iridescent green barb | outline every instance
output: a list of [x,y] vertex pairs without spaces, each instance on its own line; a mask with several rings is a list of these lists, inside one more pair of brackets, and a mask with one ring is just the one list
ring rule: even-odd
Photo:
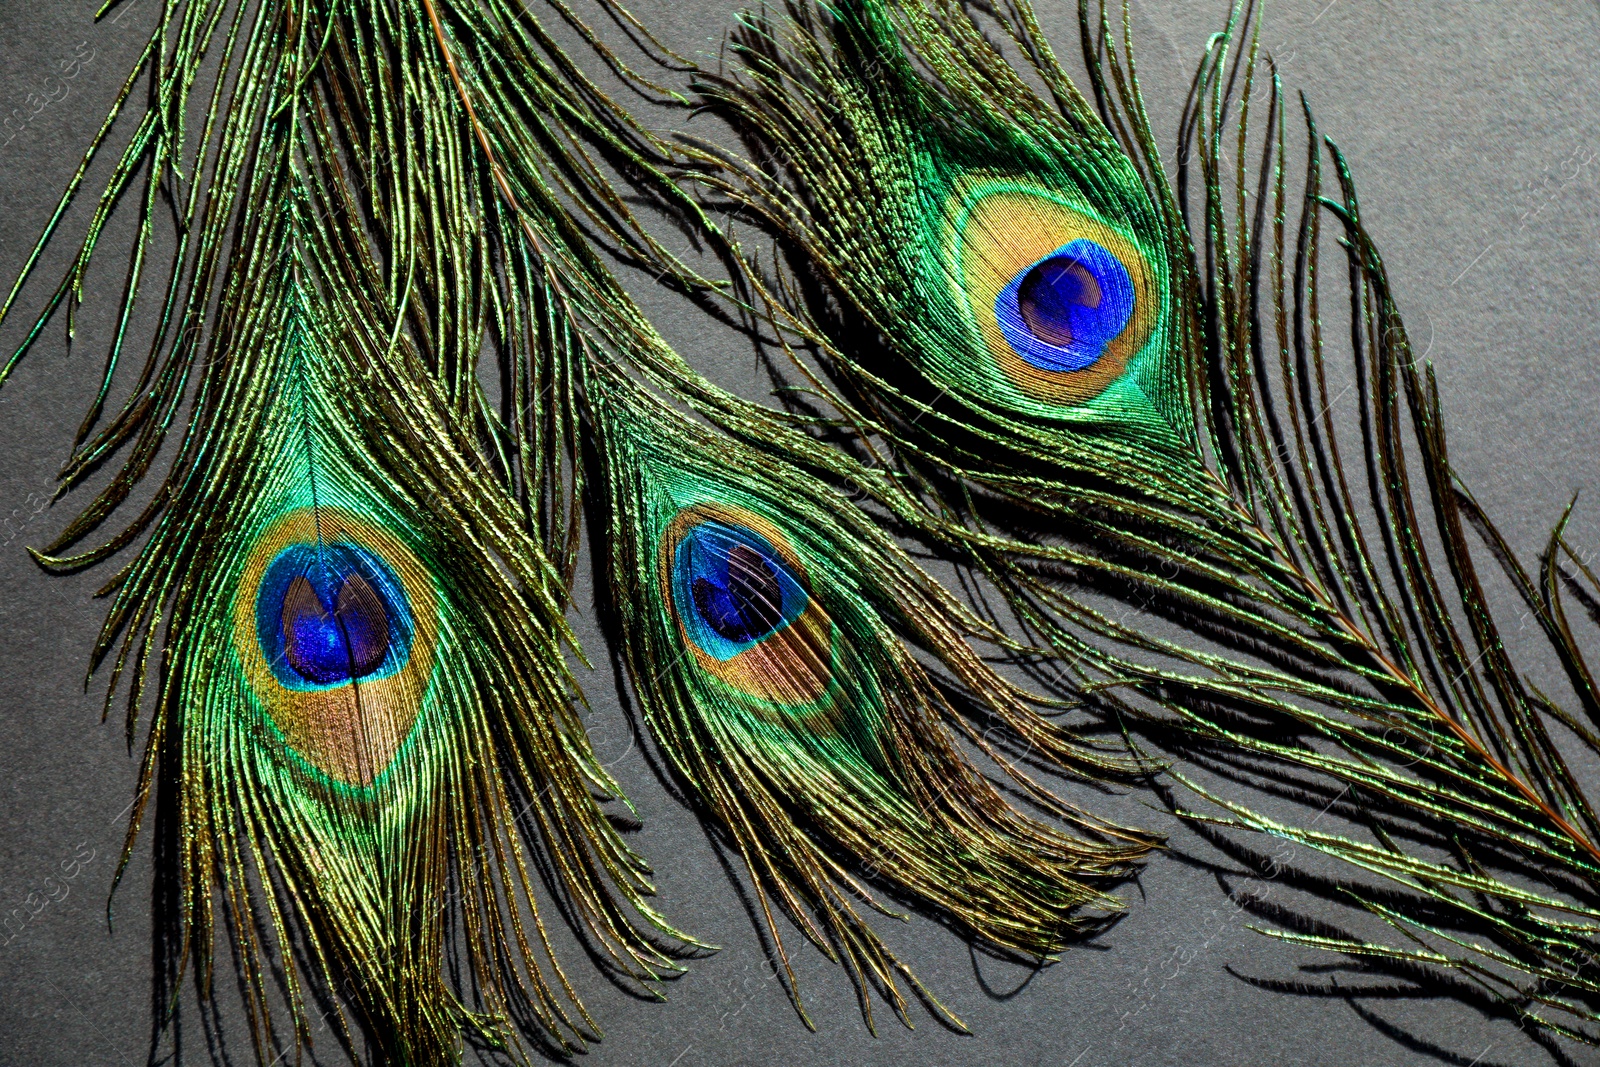
[[[734,38],[748,81],[702,75],[701,92],[758,140],[756,158],[773,161],[767,170],[725,155],[726,175],[716,187],[768,220],[832,289],[850,297],[851,329],[881,333],[887,342],[877,366],[842,356],[836,363],[865,414],[888,418],[901,407],[918,417],[918,429],[949,448],[983,430],[1018,450],[1082,467],[1085,474],[1143,462],[1144,452],[1186,450],[1193,436],[1184,365],[1173,354],[1189,349],[1195,325],[1182,314],[1184,234],[1150,197],[1134,164],[1102,127],[1089,104],[1063,79],[1060,107],[1039,98],[950,6],[847,5],[831,12],[796,4],[788,25],[751,19]],[[1019,357],[973,313],[983,290],[991,303],[1013,272],[1006,265],[1043,239],[1065,244],[1075,235],[1096,235],[1128,259],[1127,280],[1136,293],[1132,318],[1102,359],[1079,372],[1050,374]],[[915,378],[887,377],[892,360],[912,363]],[[1061,429],[1094,434],[1093,447]],[[933,396],[956,398],[958,406],[932,404]],[[935,393],[907,392],[925,382]],[[992,58],[981,71],[963,67]]]
[[[62,478],[67,488],[119,455],[121,472],[38,558],[54,570],[90,566],[147,535],[136,557],[105,587],[113,602],[94,660],[114,659],[111,693],[127,678],[129,743],[142,710],[150,721],[128,849],[153,797],[158,861],[158,1012],[166,1019],[188,969],[208,996],[214,943],[226,926],[242,971],[258,1059],[275,1063],[317,1038],[394,1063],[445,1064],[458,1060],[463,1031],[522,1060],[527,1042],[569,1053],[599,1033],[552,954],[533,886],[543,883],[604,965],[635,984],[675,967],[642,927],[671,932],[647,906],[648,872],[600,806],[617,788],[588,748],[563,655],[565,569],[577,528],[556,442],[575,437],[559,367],[567,327],[540,239],[575,227],[544,175],[559,168],[575,209],[623,234],[628,222],[571,138],[618,146],[624,126],[584,109],[586,91],[521,8],[494,4],[174,3],[163,17],[42,241],[54,232],[143,73],[151,78],[150,102],[100,199],[78,256],[6,373],[64,301],[74,301],[111,214],[123,196],[141,208],[121,317],[100,388]],[[103,405],[120,366],[134,302],[156,296],[161,316],[129,399],[100,426]],[[173,428],[177,451],[143,513],[94,548],[72,548],[102,528],[147,473]],[[487,336],[504,362],[511,417],[497,419],[475,377]],[[166,273],[150,253],[165,191],[181,225]],[[198,132],[185,124],[197,103],[205,118]],[[4,305],[11,310],[37,252]],[[475,63],[458,74],[454,49]]]
[[[1020,620],[1056,656],[1068,685],[1127,717],[1188,732],[1190,748],[1280,777],[1373,828],[1370,842],[1276,822],[1213,790],[1227,823],[1294,839],[1393,880],[1385,893],[1349,890],[1404,939],[1394,945],[1329,934],[1279,936],[1399,964],[1453,968],[1501,1009],[1548,1031],[1594,1042],[1600,987],[1591,973],[1600,929],[1600,817],[1569,757],[1600,755],[1600,699],[1562,603],[1563,590],[1593,586],[1557,528],[1536,575],[1523,570],[1450,470],[1433,374],[1417,365],[1343,158],[1307,118],[1306,190],[1289,196],[1281,86],[1260,67],[1253,7],[1242,3],[1195,73],[1172,182],[1141,103],[1127,20],[1084,0],[1079,11],[1091,96],[1071,85],[1022,0],[978,16],[957,0],[864,0],[824,5],[792,0],[784,17],[749,17],[733,38],[734,72],[701,71],[701,96],[747,138],[747,158],[701,146],[722,173],[696,179],[735,201],[779,238],[793,272],[748,273],[774,324],[817,349],[826,376],[795,363],[859,433],[858,449],[889,468],[846,476],[924,536],[995,580]],[[1566,674],[1567,696],[1552,696],[1509,657],[1477,568],[1469,527],[1498,559]],[[1335,426],[1322,324],[1323,243],[1338,240],[1359,426]],[[1158,636],[1088,593],[1162,613],[1206,638]],[[845,461],[794,451],[821,469],[842,472]],[[731,426],[731,409],[702,408]]]

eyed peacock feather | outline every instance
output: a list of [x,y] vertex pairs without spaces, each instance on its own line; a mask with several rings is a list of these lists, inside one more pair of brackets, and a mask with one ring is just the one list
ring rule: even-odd
[[[833,291],[849,297],[848,313],[888,340],[883,361],[836,359],[836,370],[852,376],[851,402],[888,420],[899,407],[919,416],[924,436],[936,439],[983,428],[1025,455],[1069,447],[1065,460],[1094,469],[1142,447],[1184,449],[1192,434],[1181,358],[1190,327],[1183,313],[1183,232],[1148,193],[1138,170],[1066,82],[1059,83],[1079,105],[1065,117],[1030,92],[1009,66],[986,72],[1004,91],[967,82],[940,88],[926,81],[919,63],[949,73],[968,38],[951,6],[847,5],[831,13],[794,3],[788,35],[777,23],[752,20],[735,39],[750,81],[702,75],[702,93],[754,140],[754,158],[773,160],[773,174],[721,153],[726,177],[717,187],[767,220]],[[915,378],[888,377],[888,358],[909,362]],[[1095,435],[1095,449],[1080,446],[1066,428]],[[916,42],[901,50],[901,29]],[[848,172],[850,192],[835,183]],[[934,398],[956,400],[954,412]]]
[[[894,892],[929,904],[995,949],[1042,959],[1122,906],[1099,887],[1127,874],[1152,841],[1069,807],[1042,790],[1002,756],[1007,727],[980,733],[970,723],[972,705],[1081,769],[1104,773],[1118,762],[1044,720],[966,644],[990,633],[838,494],[677,413],[613,370],[587,383],[604,481],[601,540],[611,546],[608,570],[618,643],[655,736],[747,865],[770,924],[772,899],[855,980],[869,1027],[874,987],[908,1023],[897,974],[949,1022],[959,1025],[862,920],[852,896],[884,911],[861,881],[861,870]],[[1077,828],[1069,834],[1019,812],[961,751],[961,736],[998,761],[1041,808]],[[936,678],[911,652],[924,649],[946,673]],[[788,961],[777,926],[769,926],[787,972]]]
[[[1593,678],[1560,600],[1591,581],[1556,530],[1537,576],[1524,570],[1450,470],[1432,372],[1418,368],[1343,158],[1310,121],[1298,231],[1292,228],[1280,84],[1260,74],[1254,4],[1242,3],[1206,52],[1184,113],[1174,187],[1141,103],[1124,10],[1119,37],[1103,4],[1079,4],[1092,100],[1072,86],[1023,0],[984,12],[954,0],[873,0],[823,5],[792,0],[786,18],[749,16],[734,37],[735,73],[700,72],[701,97],[745,136],[748,158],[702,145],[721,173],[696,179],[745,210],[778,238],[792,273],[746,271],[773,324],[816,350],[825,378],[798,357],[794,365],[858,432],[855,448],[892,469],[847,475],[901,520],[989,576],[1059,664],[1063,683],[1131,719],[1177,726],[1203,761],[1230,760],[1260,781],[1288,775],[1295,789],[1372,827],[1372,842],[1275,821],[1214,790],[1195,788],[1228,811],[1223,823],[1294,839],[1398,883],[1382,891],[1344,889],[1406,940],[1397,946],[1327,929],[1281,936],[1407,967],[1446,967],[1466,976],[1487,1004],[1544,1030],[1593,1042],[1598,985],[1584,974],[1600,924],[1600,819],[1568,758],[1598,753]],[[1565,709],[1510,658],[1469,542],[1475,526],[1563,668],[1576,712]],[[1323,214],[1333,216],[1347,260],[1353,386],[1362,400],[1358,430],[1334,426],[1321,318]],[[1182,622],[1191,634],[1167,638],[1095,603],[1101,594]],[[1337,190],[1324,195],[1324,153],[1336,167]],[[844,461],[810,454],[807,462],[839,472]],[[1355,437],[1363,469],[1342,460]]]
[[[555,959],[534,892],[543,883],[601,963],[636,985],[676,967],[641,926],[672,933],[644,903],[649,875],[597,799],[619,793],[588,748],[563,655],[565,582],[549,554],[571,553],[559,464],[563,393],[549,339],[562,333],[538,234],[571,226],[548,195],[525,214],[554,147],[579,128],[603,143],[610,127],[583,108],[583,90],[533,58],[548,41],[524,12],[494,5],[174,2],[170,4],[44,237],[60,222],[142,71],[152,76],[151,101],[102,196],[74,265],[5,371],[15,366],[56,308],[74,297],[113,209],[145,170],[129,283],[101,387],[63,477],[69,488],[121,452],[121,472],[38,558],[62,571],[95,564],[148,533],[134,560],[106,586],[113,598],[94,663],[116,656],[108,703],[127,674],[129,742],[147,702],[151,722],[123,867],[153,796],[158,860],[158,1016],[166,1021],[187,970],[207,997],[219,926],[229,930],[245,982],[257,1057],[274,1063],[325,1031],[355,1059],[363,1045],[385,1062],[446,1065],[459,1059],[462,1033],[524,1059],[526,1038],[561,1054],[599,1033]],[[164,284],[161,320],[129,400],[98,430],[138,297]],[[144,479],[191,396],[177,454],[143,513],[101,545],[75,553]],[[518,405],[508,426],[487,406],[475,375],[486,335],[499,346]],[[182,221],[168,278],[152,281],[149,254],[163,190]],[[210,76],[211,97],[191,153],[185,117]],[[467,87],[453,53],[465,43],[490,70]],[[332,1003],[333,1024],[313,1030],[307,1011]],[[605,195],[596,186],[583,209],[607,219]],[[537,381],[557,402],[537,408],[526,394]],[[37,251],[5,304],[9,312],[38,257]],[[541,127],[514,117],[548,104]],[[566,161],[575,186],[587,171],[577,155]],[[287,1006],[292,1035],[274,1028]]]
[[[945,723],[989,756],[1031,750],[1086,776],[1129,776],[1143,767],[1120,752],[1074,737],[983,664],[965,639],[999,641],[818,479],[771,454],[810,443],[791,428],[753,411],[733,437],[755,436],[768,448],[761,460],[730,439],[668,413],[661,397],[719,402],[642,314],[567,217],[551,209],[537,214],[554,222],[537,237],[549,279],[534,307],[565,311],[567,332],[553,339],[554,380],[574,398],[590,436],[564,436],[575,478],[588,485],[596,541],[615,553],[602,592],[647,722],[711,822],[737,847],[762,895],[771,894],[815,943],[850,969],[869,1021],[874,987],[907,1019],[898,974],[954,1022],[859,917],[847,895],[865,892],[862,875],[941,912],[995,948],[1038,960],[1121,907],[1104,889],[1127,874],[1155,840],[1064,804],[1003,759],[1002,766],[1031,802],[1078,832],[1065,834],[1021,813],[959,751]],[[930,652],[950,677],[935,680],[914,660],[906,642]],[[632,253],[660,259],[660,250],[641,239]],[[644,186],[662,195],[658,173]],[[529,186],[508,199],[540,194]]]

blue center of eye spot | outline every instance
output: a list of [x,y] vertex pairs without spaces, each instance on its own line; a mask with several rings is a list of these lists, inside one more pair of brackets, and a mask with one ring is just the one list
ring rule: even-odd
[[1094,241],[1079,238],[1067,244],[1018,272],[996,297],[995,315],[1003,336],[1012,349],[1030,365],[1046,371],[1067,372],[1080,370],[1095,363],[1131,320],[1136,294],[1128,269],[1114,254]]
[[358,572],[346,578],[331,605],[322,602],[305,576],[296,576],[291,582],[285,598],[281,620],[284,637],[284,654],[292,670],[311,681],[322,685],[374,674],[388,654],[387,614],[382,601]]
[[357,680],[387,677],[404,667],[415,628],[403,585],[383,560],[362,547],[344,542],[318,545],[300,543],[286,548],[268,565],[256,597],[256,631],[264,657],[277,680],[287,688],[299,690],[330,688]]
[[769,540],[747,528],[710,520],[697,524],[684,534],[674,552],[672,582],[675,608],[689,639],[718,661],[730,659],[792,623],[804,610],[809,597]]
[[728,550],[726,574],[720,582],[715,577],[697,576],[692,579],[691,590],[695,607],[702,620],[721,636],[735,643],[757,639],[771,632],[782,622],[782,590],[777,567],[760,552],[744,544],[735,544]]

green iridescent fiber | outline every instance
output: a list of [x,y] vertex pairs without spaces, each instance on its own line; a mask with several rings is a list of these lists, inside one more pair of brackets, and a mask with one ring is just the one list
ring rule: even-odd
[[[789,28],[752,18],[734,38],[748,81],[701,75],[701,93],[758,143],[756,158],[773,160],[770,172],[723,154],[725,175],[710,184],[758,213],[795,245],[860,320],[848,328],[885,336],[885,358],[874,364],[844,358],[839,362],[870,414],[874,396],[925,418],[922,432],[959,434],[980,428],[1002,435],[1010,446],[1098,469],[1151,447],[1183,448],[1192,435],[1184,365],[1177,355],[1191,346],[1194,324],[1183,315],[1183,232],[1150,195],[1133,163],[1064,78],[1059,83],[1066,115],[1034,94],[1003,61],[971,71],[971,47],[987,48],[947,5],[850,4],[824,11],[795,3]],[[970,204],[994,193],[1016,190],[1069,205],[1138,246],[1151,271],[1150,337],[1130,359],[1127,374],[1076,403],[1043,402],[1019,391],[994,371],[963,293],[961,257],[951,251],[967,227]],[[906,380],[890,360],[905,360],[915,376]],[[1094,450],[1078,443],[1083,431],[1096,434]],[[926,395],[911,386],[920,378],[929,386]],[[931,403],[934,395],[958,405]]]
[[[1393,880],[1381,889],[1340,887],[1404,938],[1397,945],[1329,933],[1277,935],[1396,965],[1454,968],[1488,1005],[1552,1032],[1595,1042],[1599,985],[1589,972],[1600,942],[1600,816],[1574,764],[1600,755],[1600,695],[1562,604],[1565,589],[1597,589],[1557,527],[1536,574],[1523,570],[1450,469],[1432,370],[1417,364],[1343,157],[1306,114],[1305,191],[1291,197],[1282,89],[1260,56],[1254,5],[1242,2],[1204,55],[1183,114],[1177,160],[1163,160],[1140,97],[1126,13],[1080,0],[1089,97],[1071,85],[1023,0],[985,12],[956,0],[789,1],[782,16],[749,16],[732,38],[733,70],[699,72],[701,98],[745,138],[745,155],[699,145],[697,182],[734,202],[778,239],[789,268],[745,273],[792,352],[811,345],[822,369],[797,357],[794,366],[856,431],[871,468],[785,443],[785,453],[855,486],[946,553],[988,576],[1062,671],[1067,688],[1197,756],[1371,826],[1370,842],[1271,819],[1218,788],[1193,787],[1223,809],[1222,823],[1297,841]],[[995,279],[1015,278],[1081,233],[1091,237],[1135,278],[1137,315],[1089,367],[1034,374],[1006,333]],[[1548,696],[1511,657],[1497,628],[1509,617],[1534,618],[1569,683],[1567,696]],[[1360,419],[1335,424],[1326,351],[1345,336]],[[1477,569],[1486,549],[1504,569],[1518,602],[1494,606]],[[1335,285],[1349,323],[1324,337],[1322,290]],[[743,418],[732,404],[703,403],[700,410],[729,427]],[[995,189],[1028,189],[1026,211],[994,195]],[[1321,257],[1336,240],[1343,255],[1331,279]],[[999,203],[978,235],[964,221]],[[1187,632],[1144,625],[1141,615],[1163,616]],[[1080,305],[1097,308],[1106,299],[1103,281]]]

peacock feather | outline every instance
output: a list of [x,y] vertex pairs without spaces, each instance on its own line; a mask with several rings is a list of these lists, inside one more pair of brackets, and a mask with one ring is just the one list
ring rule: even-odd
[[[648,871],[602,805],[620,792],[592,754],[576,709],[563,612],[575,525],[558,443],[573,425],[563,419],[566,308],[543,247],[575,226],[544,179],[562,166],[574,210],[626,232],[574,136],[615,147],[626,124],[585,109],[585,92],[534,20],[506,5],[174,2],[170,3],[40,243],[48,242],[144,74],[151,100],[101,197],[78,255],[2,379],[61,305],[74,303],[110,216],[124,197],[140,206],[127,286],[101,385],[62,478],[68,489],[117,457],[122,469],[38,559],[55,571],[92,566],[143,538],[135,556],[104,588],[112,603],[93,661],[113,664],[108,702],[126,681],[130,746],[141,714],[149,713],[145,753],[123,867],[153,799],[158,861],[157,1009],[166,1016],[187,974],[210,996],[214,948],[225,929],[245,982],[257,1057],[275,1063],[327,1030],[351,1057],[424,1065],[457,1062],[463,1036],[524,1059],[528,1044],[566,1054],[600,1033],[556,959],[534,887],[545,887],[603,968],[640,989],[676,966],[656,942],[675,933],[647,906]],[[162,314],[128,400],[101,425],[112,382],[124,369],[131,309],[154,293]],[[151,470],[173,429],[176,453],[147,506],[121,530],[84,549]],[[488,404],[476,376],[486,342],[501,354],[510,418]],[[180,226],[167,271],[154,264],[152,235],[169,199]],[[311,1028],[309,1012],[331,1002],[336,1025]],[[9,313],[39,256],[36,251],[3,308]]]
[[[1180,765],[1173,775],[1213,806],[1183,815],[1294,840],[1391,880],[1387,887],[1339,886],[1397,938],[1388,942],[1324,927],[1275,932],[1396,968],[1454,970],[1483,1002],[1544,1032],[1595,1041],[1594,959],[1600,822],[1576,766],[1596,755],[1593,679],[1562,598],[1592,598],[1591,579],[1557,528],[1537,569],[1524,569],[1450,468],[1435,379],[1413,351],[1344,158],[1305,112],[1304,193],[1290,196],[1291,145],[1280,80],[1260,53],[1255,5],[1242,3],[1209,46],[1191,85],[1175,164],[1161,157],[1139,91],[1127,17],[1086,0],[1079,7],[1089,95],[1072,85],[1023,0],[982,11],[954,0],[870,0],[824,5],[791,0],[780,15],[748,15],[732,39],[732,69],[699,71],[701,99],[741,133],[746,152],[696,145],[716,171],[691,177],[774,236],[786,264],[767,271],[746,259],[745,282],[800,373],[853,434],[842,450],[865,462],[848,480],[922,538],[994,582],[1042,654],[1038,669],[1142,732],[1170,739],[1201,765],[1350,815],[1367,839],[1272,818]],[[1518,614],[1536,619],[1568,683],[1563,697],[1513,660],[1499,628]],[[1355,428],[1334,425],[1329,358],[1342,335],[1362,412]],[[1480,567],[1486,555],[1508,576],[1515,602],[1495,605]],[[847,460],[806,455],[815,468],[843,472]],[[1331,280],[1323,247],[1336,241],[1341,259]],[[1348,325],[1324,329],[1332,309],[1347,309]],[[1180,626],[1143,626],[1130,609]]]
[[[847,966],[871,1027],[871,991],[879,990],[909,1025],[899,976],[950,1023],[961,1026],[863,921],[857,902],[884,912],[862,874],[892,893],[923,902],[990,947],[1027,959],[1042,960],[1122,907],[1103,887],[1128,874],[1152,840],[1064,804],[1037,785],[1007,754],[1007,740],[1027,740],[1081,774],[1128,773],[1127,762],[1069,735],[979,657],[969,639],[999,640],[839,494],[674,411],[628,379],[610,375],[588,383],[605,493],[600,509],[617,642],[649,724],[697,800],[738,849],[750,871],[798,1009],[806,1018],[771,907],[776,903],[820,949]],[[1019,811],[963,751],[962,740],[974,746],[1066,831]],[[934,659],[942,677],[921,664],[914,648]]]

